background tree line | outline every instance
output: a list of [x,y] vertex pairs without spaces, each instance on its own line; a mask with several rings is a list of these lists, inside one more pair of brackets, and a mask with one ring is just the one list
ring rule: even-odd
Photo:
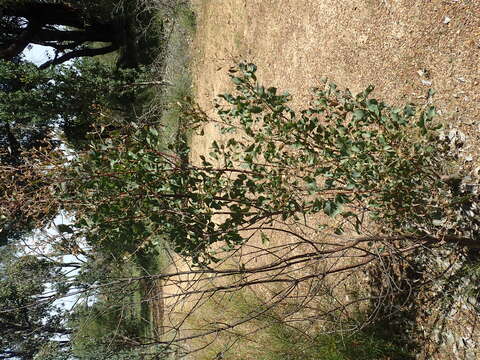
[[[68,166],[69,158],[78,156],[93,143],[123,134],[124,124],[137,122],[150,98],[142,82],[154,76],[146,67],[161,56],[165,35],[163,21],[169,14],[155,14],[149,2],[95,1],[6,1],[0,4],[0,158],[2,170],[0,234],[2,254],[1,330],[2,334],[1,359],[70,358],[74,355],[83,358],[133,358],[151,350],[136,349],[133,354],[130,349],[144,343],[151,335],[148,304],[141,303],[141,297],[147,290],[146,281],[122,288],[101,286],[119,277],[130,277],[143,269],[143,265],[109,264],[124,255],[121,247],[112,254],[91,247],[88,243],[74,244],[68,225],[51,222],[60,215],[71,216],[75,211],[69,213],[45,176],[52,168],[46,171],[44,166]],[[39,65],[27,61],[23,52],[37,45],[49,47],[52,58]],[[128,302],[137,304],[125,313]],[[62,305],[62,297],[68,297],[67,305]],[[148,26],[155,31],[147,33]],[[102,291],[90,291],[96,287]]]

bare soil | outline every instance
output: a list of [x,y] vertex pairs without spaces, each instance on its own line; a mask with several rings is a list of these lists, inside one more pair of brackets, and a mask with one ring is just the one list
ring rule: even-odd
[[[319,79],[326,76],[341,87],[357,92],[371,84],[376,87],[374,95],[391,103],[419,102],[430,86],[436,90],[435,102],[446,120],[453,125],[464,127],[474,141],[478,139],[480,104],[480,2],[464,0],[433,0],[427,1],[405,0],[370,0],[361,2],[350,0],[339,1],[329,0],[316,1],[296,0],[195,0],[198,16],[198,31],[193,47],[195,54],[194,76],[198,102],[206,109],[211,108],[213,98],[231,87],[226,71],[235,61],[244,60],[256,63],[259,68],[259,78],[265,83],[291,92],[298,104],[307,100],[310,89],[319,83]],[[194,141],[194,151],[205,151],[205,137]]]

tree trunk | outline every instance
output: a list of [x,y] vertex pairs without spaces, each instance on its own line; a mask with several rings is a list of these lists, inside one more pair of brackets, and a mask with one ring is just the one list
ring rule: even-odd
[[20,1],[4,5],[1,14],[2,16],[23,17],[30,21],[36,20],[41,23],[47,25],[59,25],[77,28],[83,28],[85,25],[84,15],[81,9],[75,7],[69,4],[57,3],[40,3],[36,1]]
[[26,29],[20,33],[16,40],[3,49],[0,49],[0,59],[4,59],[9,60],[20,54],[29,44],[32,38],[38,30],[39,31],[42,25],[39,23],[34,21],[30,21]]
[[[124,27],[125,21],[122,17],[102,19],[89,16],[83,9],[64,3],[44,3],[33,1],[24,1],[16,3],[12,2],[0,9],[0,16],[7,19],[6,25],[0,26],[0,43],[2,47],[0,51],[0,59],[10,60],[17,56],[30,44],[35,44],[53,47],[57,54],[55,59],[45,64],[44,68],[50,65],[61,63],[75,57],[86,56],[93,56],[106,53],[118,49],[124,36],[119,30]],[[101,48],[102,50],[84,47],[86,42],[102,42],[112,44]],[[28,25],[23,27],[14,21],[9,22],[8,18],[21,19],[26,19]],[[70,28],[66,30],[59,30],[58,26]]]

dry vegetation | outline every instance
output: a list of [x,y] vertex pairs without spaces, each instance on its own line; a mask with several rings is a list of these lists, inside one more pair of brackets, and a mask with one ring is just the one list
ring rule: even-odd
[[[226,72],[233,63],[243,59],[258,64],[260,81],[294,94],[294,106],[299,107],[309,99],[310,88],[318,84],[320,78],[326,76],[342,87],[347,87],[356,93],[371,84],[376,85],[375,96],[391,103],[424,102],[428,87],[436,89],[435,101],[446,127],[460,130],[466,133],[465,166],[474,168],[480,139],[480,2],[464,0],[438,0],[426,1],[404,0],[335,1],[273,0],[194,0],[193,4],[197,14],[196,36],[192,45],[194,89],[198,103],[209,115],[213,115],[213,99],[219,94],[232,89]],[[321,330],[331,322],[339,325],[356,310],[368,305],[362,304],[346,309],[344,303],[369,295],[367,289],[375,275],[358,272],[348,272],[325,282],[328,290],[315,288],[315,281],[282,285],[258,285],[239,290],[245,282],[253,282],[266,276],[274,279],[286,275],[292,279],[319,272],[319,266],[344,266],[334,260],[322,264],[312,261],[272,274],[253,274],[247,279],[237,274],[214,280],[207,274],[192,273],[173,279],[164,287],[167,309],[164,328],[166,336],[189,339],[184,344],[192,359],[247,359],[260,358],[266,345],[274,342],[275,336],[265,328],[277,318],[312,332]],[[415,304],[415,312],[408,312],[420,347],[419,359],[474,359],[480,356],[478,340],[480,333],[474,320],[478,304],[465,302],[453,302],[446,311],[441,299],[435,298],[447,288],[442,286],[424,288],[421,293],[411,293],[391,305],[402,316],[407,316],[407,304]],[[224,268],[244,266],[261,266],[276,258],[299,253],[306,250],[293,237],[283,234],[268,245],[270,254],[258,258],[258,251],[265,248],[258,236],[251,239],[247,246],[223,264]],[[191,144],[193,162],[206,153],[212,139],[223,140],[212,124],[207,126],[204,137],[193,137]],[[376,283],[376,287],[402,286],[402,269],[382,264],[391,276],[387,285]],[[198,290],[238,283],[239,288],[217,294]],[[448,268],[449,261],[456,262],[449,252],[431,254],[446,260],[436,271]],[[188,264],[175,261],[172,271],[188,271]],[[338,310],[327,317],[321,310],[335,308],[335,303],[339,303]],[[353,327],[367,323],[372,319],[363,319],[356,324],[350,323],[343,325]],[[310,229],[305,226],[294,230],[307,235]],[[307,223],[313,224],[326,220],[314,218]],[[264,314],[263,320],[245,321]],[[186,330],[176,333],[180,324]],[[208,332],[208,336],[196,336]]]

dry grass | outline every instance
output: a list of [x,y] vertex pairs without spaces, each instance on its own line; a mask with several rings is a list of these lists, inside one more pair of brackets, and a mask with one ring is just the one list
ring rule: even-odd
[[[195,359],[209,359],[212,351],[223,352],[229,350],[236,354],[234,358],[253,358],[260,353],[269,340],[261,340],[269,337],[263,330],[272,325],[264,315],[274,312],[289,327],[298,329],[303,332],[316,333],[325,329],[339,329],[347,319],[351,319],[368,305],[364,298],[368,296],[367,289],[359,289],[356,284],[367,283],[365,273],[356,269],[324,277],[320,275],[305,279],[309,275],[326,273],[330,270],[353,264],[355,259],[346,260],[347,255],[353,255],[353,251],[343,251],[340,257],[320,260],[313,258],[297,264],[278,268],[270,271],[249,273],[240,272],[232,275],[218,274],[187,274],[170,278],[165,284],[164,294],[167,298],[166,336],[178,338],[194,337],[183,342],[189,351],[196,351]],[[284,259],[311,251],[304,243],[300,244],[287,236],[275,236],[269,244],[262,244],[256,236],[237,252],[215,267],[216,270],[251,268],[261,269],[276,260]],[[188,264],[177,260],[170,271],[174,272],[190,271]],[[235,287],[229,290],[221,287]],[[217,288],[222,291],[210,291]],[[350,302],[350,306],[343,305]],[[356,326],[364,325],[360,322]]]

